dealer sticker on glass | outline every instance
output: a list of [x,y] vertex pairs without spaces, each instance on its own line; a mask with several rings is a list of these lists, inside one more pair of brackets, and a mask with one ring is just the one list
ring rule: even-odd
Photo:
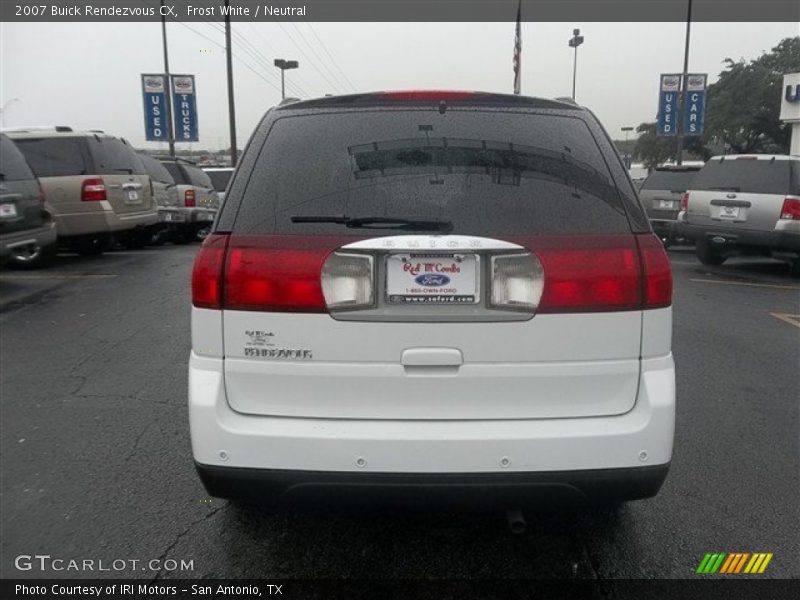
[[474,303],[478,302],[477,287],[478,257],[473,254],[433,254],[411,253],[409,254],[391,254],[387,259],[387,298],[390,303],[416,303],[437,304]]

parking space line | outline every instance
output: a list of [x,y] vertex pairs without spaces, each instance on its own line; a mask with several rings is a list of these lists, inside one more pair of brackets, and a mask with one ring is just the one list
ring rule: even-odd
[[800,328],[800,314],[795,315],[791,314],[781,313],[769,313],[774,317],[778,319],[796,327]]
[[24,280],[47,279],[109,279],[119,277],[115,274],[23,274],[5,275],[0,275],[0,281],[11,280]]
[[746,282],[728,281],[725,280],[711,279],[691,278],[690,281],[697,282],[722,284],[727,285],[733,285],[757,287],[777,289],[792,290],[800,291],[800,286],[792,286],[772,284],[766,284]]

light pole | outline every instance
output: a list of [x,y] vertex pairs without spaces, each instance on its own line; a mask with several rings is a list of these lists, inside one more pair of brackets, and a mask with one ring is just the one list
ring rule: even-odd
[[175,138],[172,111],[172,93],[171,89],[172,85],[169,64],[167,39],[166,24],[166,18],[164,10],[164,0],[161,0],[160,4],[162,8],[162,37],[164,68],[165,90],[165,98],[166,102],[165,111],[165,117],[167,122],[168,140],[169,153],[170,157],[175,157]]
[[635,129],[631,126],[624,126],[620,128],[625,134],[625,149],[624,162],[627,168],[630,169],[632,156],[632,153],[629,153],[628,140],[628,134]]
[[286,98],[285,97],[285,83],[284,78],[285,70],[299,68],[299,63],[295,60],[275,59],[273,64],[281,70],[281,89],[282,99]]
[[576,82],[577,60],[577,52],[578,48],[584,41],[584,37],[580,35],[580,29],[576,28],[573,31],[573,37],[568,41],[569,47],[574,48],[573,82],[572,91],[572,99],[575,100],[576,92]]
[[8,107],[15,102],[19,102],[19,98],[14,97],[16,98],[12,98],[3,104],[2,108],[0,108],[0,118],[2,119],[1,124],[2,122],[2,127],[5,127],[5,117]]
[[683,145],[683,115],[685,107],[690,45],[690,35],[692,8],[692,0],[688,0],[685,40],[685,46],[683,72],[681,84],[680,100],[678,104],[678,111],[676,123],[677,127],[677,137],[676,160],[676,165],[682,165]]
[[[231,33],[230,14],[226,11],[225,20],[226,63],[228,97],[229,119],[230,151],[230,158],[231,166],[236,167],[238,160],[235,114],[234,91],[234,86],[232,66],[232,54]],[[229,9],[229,0],[225,0],[225,6]]]

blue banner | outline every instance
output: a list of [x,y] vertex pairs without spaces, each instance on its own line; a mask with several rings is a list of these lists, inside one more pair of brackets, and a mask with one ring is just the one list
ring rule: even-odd
[[198,123],[196,102],[195,83],[193,75],[172,75],[173,111],[175,142],[193,142],[199,140]]
[[141,74],[144,109],[145,131],[145,139],[149,141],[168,141],[168,129],[165,79],[162,74]]
[[679,102],[681,75],[677,74],[662,74],[660,81],[659,106],[657,120],[657,135],[662,136],[674,136],[677,132],[677,118]]
[[684,135],[689,136],[695,136],[702,135],[704,128],[704,121],[707,74],[688,74],[687,78],[685,96],[685,103],[683,111],[683,120],[682,127]]

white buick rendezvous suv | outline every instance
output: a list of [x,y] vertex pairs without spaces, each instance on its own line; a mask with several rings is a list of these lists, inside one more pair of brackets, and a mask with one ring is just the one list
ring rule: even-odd
[[372,93],[284,103],[266,113],[248,144],[214,228],[196,258],[192,278],[192,348],[189,371],[189,410],[193,456],[201,478],[211,496],[261,501],[301,501],[321,493],[326,502],[380,494],[402,502],[491,503],[522,506],[543,500],[620,501],[654,496],[665,479],[672,455],[675,406],[674,364],[671,352],[671,274],[669,262],[608,135],[590,112],[573,104],[545,99],[480,93],[427,91]]

